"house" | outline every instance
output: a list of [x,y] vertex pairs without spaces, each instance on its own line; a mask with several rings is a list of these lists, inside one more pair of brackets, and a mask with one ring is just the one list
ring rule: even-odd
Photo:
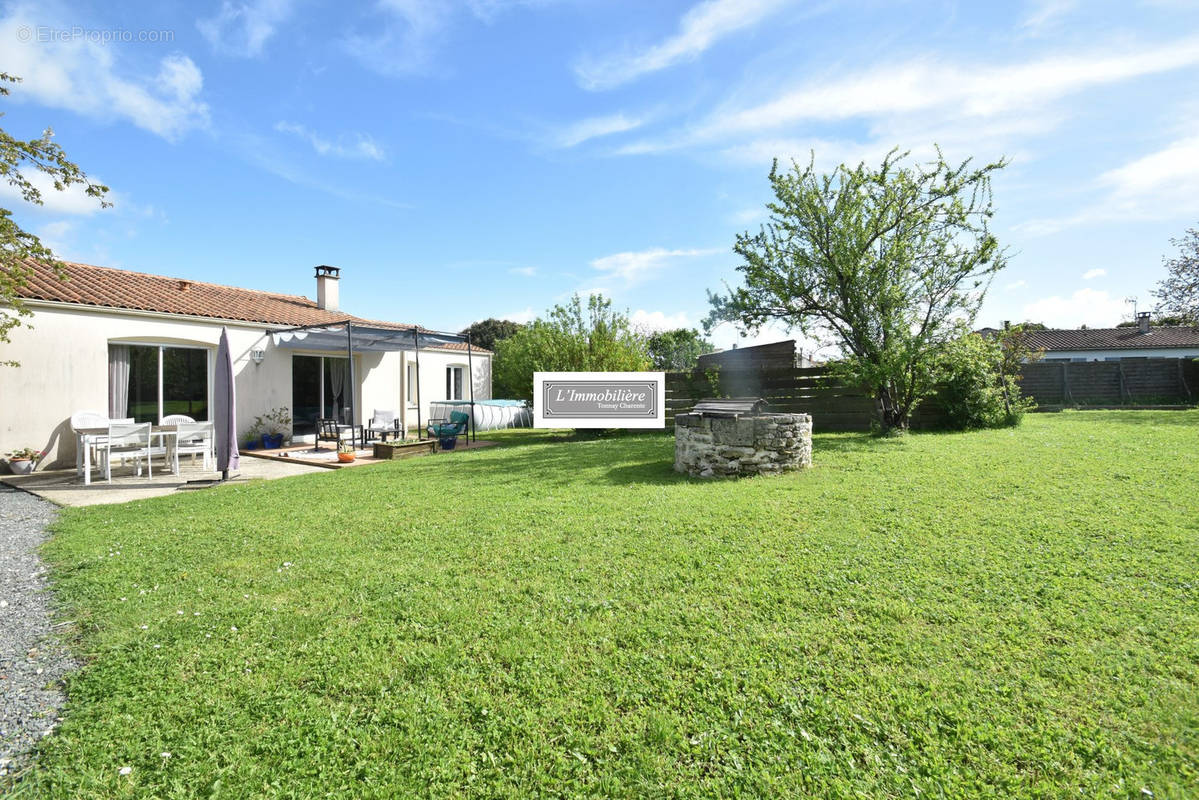
[[410,430],[429,418],[430,402],[491,398],[491,352],[472,347],[457,334],[441,334],[415,325],[369,320],[339,310],[339,268],[316,267],[316,298],[245,289],[76,263],[65,263],[65,281],[44,265],[34,265],[30,281],[18,291],[31,311],[30,326],[12,329],[9,343],[0,344],[0,361],[20,361],[20,368],[0,367],[0,453],[27,446],[49,451],[46,460],[56,466],[73,465],[75,444],[68,418],[80,409],[157,423],[166,415],[180,413],[205,421],[212,401],[215,350],[223,327],[227,328],[233,357],[239,434],[248,430],[258,415],[287,406],[293,418],[293,439],[311,440],[318,416],[356,423],[368,423],[374,408],[398,411],[403,425]]
[[705,370],[717,367],[730,370],[744,370],[776,368],[816,367],[816,363],[799,349],[795,340],[786,340],[773,343],[719,351],[699,356],[698,361],[698,369]]
[[1025,341],[1033,349],[1044,349],[1044,361],[1107,361],[1128,358],[1199,358],[1199,326],[1151,326],[1149,312],[1137,314],[1137,327],[1082,329],[1052,329],[1027,331]]

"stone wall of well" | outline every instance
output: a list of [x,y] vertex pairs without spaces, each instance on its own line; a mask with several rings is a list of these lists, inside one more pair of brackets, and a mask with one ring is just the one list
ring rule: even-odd
[[812,462],[812,417],[807,414],[771,414],[733,418],[710,417],[689,412],[675,416],[675,471],[701,477],[770,474],[810,467]]

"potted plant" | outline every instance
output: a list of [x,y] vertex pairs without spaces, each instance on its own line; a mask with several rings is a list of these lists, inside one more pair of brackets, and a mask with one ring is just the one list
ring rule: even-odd
[[338,443],[337,454],[338,461],[344,463],[349,463],[354,461],[356,457],[356,453],[352,442],[343,442]]
[[263,449],[278,449],[282,447],[284,435],[291,431],[292,420],[287,407],[279,407],[257,417],[252,431],[260,432]]
[[15,475],[24,475],[32,472],[38,460],[46,454],[42,451],[38,451],[31,448],[23,448],[13,451],[7,454],[9,467]]
[[262,421],[262,417],[258,417],[255,422],[248,430],[245,435],[244,450],[257,450],[261,442],[265,427]]

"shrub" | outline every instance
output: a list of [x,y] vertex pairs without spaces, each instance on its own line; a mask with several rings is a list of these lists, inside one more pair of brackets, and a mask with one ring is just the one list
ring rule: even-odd
[[934,401],[945,414],[947,427],[958,429],[992,428],[1018,425],[1025,412],[1035,405],[1032,401],[1021,396],[1017,371],[1011,367],[1012,362],[1019,363],[1018,343],[972,333],[950,342],[944,348],[939,366],[942,376]]

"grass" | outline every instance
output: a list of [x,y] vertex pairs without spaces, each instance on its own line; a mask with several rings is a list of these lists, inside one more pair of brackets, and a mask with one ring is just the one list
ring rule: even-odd
[[64,513],[45,554],[87,665],[70,680],[66,719],[41,748],[38,765],[12,787],[18,797],[777,797],[1088,797],[1199,797],[1199,412],[1068,412],[1029,416],[1021,429],[883,440],[854,435],[817,435],[813,471],[774,478],[699,483],[671,472],[672,440],[660,434],[567,442],[539,431],[503,436],[506,446]]

